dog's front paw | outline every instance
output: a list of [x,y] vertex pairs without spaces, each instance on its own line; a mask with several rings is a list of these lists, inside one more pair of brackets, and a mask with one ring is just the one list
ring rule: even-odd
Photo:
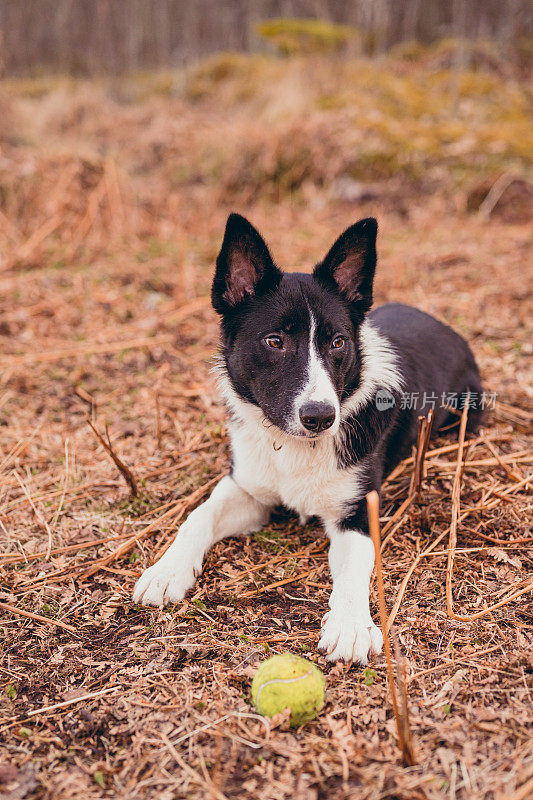
[[187,592],[194,584],[197,576],[201,570],[201,564],[196,565],[186,564],[177,564],[175,559],[167,560],[163,557],[151,567],[145,570],[135,585],[133,593],[133,602],[149,606],[163,607],[166,603],[178,602],[182,600]]
[[381,632],[373,623],[369,616],[366,620],[358,620],[330,611],[324,618],[319,645],[319,649],[325,651],[327,660],[332,661],[343,660],[347,662],[357,662],[363,665],[367,664],[369,655],[381,653],[383,638]]

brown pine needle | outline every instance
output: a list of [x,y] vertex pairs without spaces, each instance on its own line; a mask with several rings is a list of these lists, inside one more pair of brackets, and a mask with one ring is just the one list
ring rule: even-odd
[[258,595],[287,584],[298,582],[302,579],[307,577],[318,570],[319,566],[316,566],[304,572],[287,578],[281,579],[266,586],[262,587],[239,594],[239,597],[243,598],[247,598]]
[[[395,619],[400,607],[408,584],[410,579],[421,559],[432,553],[436,547],[450,532],[449,526],[422,552],[417,555],[405,576],[398,591],[396,599],[388,619],[387,626],[389,630]],[[471,508],[465,510],[460,517],[459,522],[461,522],[469,516],[477,511],[493,508],[507,498],[509,494],[525,486],[532,479],[528,477],[518,483],[513,485],[501,493],[501,497],[496,498],[491,504],[484,504],[483,502]],[[508,596],[505,601],[499,601],[498,607],[507,603],[530,590],[529,585],[528,588],[523,589],[518,593]],[[496,606],[486,609],[470,617],[465,617],[463,621],[470,621],[491,612]]]
[[0,608],[1,608],[15,615],[25,617],[42,623],[47,625],[59,627],[73,633],[76,633],[76,628],[61,621],[46,617],[23,610],[9,604],[0,601]]
[[79,576],[86,578],[96,573],[104,566],[108,565],[117,559],[125,555],[137,544],[139,540],[159,529],[160,523],[164,520],[175,516],[175,522],[177,522],[189,508],[193,505],[226,473],[223,472],[208,481],[207,483],[200,487],[185,500],[179,501],[157,519],[153,521],[138,533],[132,536],[109,555],[99,560],[88,570]]
[[103,437],[92,422],[88,416],[86,419],[87,423],[94,433],[98,440],[110,456],[129,486],[132,495],[136,497],[138,494],[137,481],[133,472],[119,457],[113,449],[109,434],[108,428],[106,423],[106,434],[107,442]]
[[17,354],[0,355],[0,363],[4,366],[12,366],[32,362],[44,363],[91,354],[110,354],[126,350],[149,348],[159,346],[163,344],[169,344],[174,338],[168,334],[155,337],[143,337],[114,342],[100,343],[93,343],[50,351],[35,351]]
[[48,541],[45,559],[49,560],[52,544],[52,533],[48,524],[35,505],[27,488],[15,469],[14,474],[24,493],[37,519],[47,534]]
[[[81,550],[99,546],[106,543],[118,541],[131,537],[130,533],[107,536],[106,537],[89,541],[80,542],[73,545],[53,549],[50,553],[51,556],[76,552]],[[38,560],[47,556],[46,552],[37,552],[39,553],[17,554],[9,554],[0,556],[0,565],[20,563],[25,561]]]
[[27,717],[37,716],[52,711],[62,709],[81,702],[86,702],[116,691],[123,690],[121,686],[112,686],[99,691],[90,693],[74,698],[36,709],[28,713]]

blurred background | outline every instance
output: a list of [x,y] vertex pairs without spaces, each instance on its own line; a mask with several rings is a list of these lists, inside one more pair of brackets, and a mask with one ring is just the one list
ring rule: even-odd
[[[319,227],[321,209],[339,204],[339,228],[366,204],[404,219],[423,196],[447,200],[448,208],[519,222],[529,219],[532,190],[528,172],[533,148],[530,111],[533,46],[533,7],[527,0],[350,0],[197,0],[34,0],[29,4],[0,0],[1,69],[0,130],[3,158],[0,164],[0,257],[7,265],[86,258],[123,242],[151,242],[151,254],[170,248],[187,263],[196,252],[201,262],[214,256],[209,221],[215,222],[217,238],[227,209],[259,207],[258,222],[265,218],[265,205],[275,204],[278,218],[312,209]],[[204,236],[196,251],[195,235]]]
[[[517,316],[500,291],[510,287],[510,257],[523,269],[533,198],[531,177],[532,127],[533,6],[526,0],[223,0],[33,0],[30,4],[0,0],[1,71],[0,102],[0,273],[16,281],[31,272],[22,294],[30,308],[43,302],[43,292],[50,292],[51,304],[67,303],[63,318],[54,311],[39,320],[39,332],[51,343],[72,338],[113,338],[162,329],[161,313],[206,296],[226,217],[232,209],[249,215],[271,244],[275,255],[287,269],[311,269],[339,232],[358,217],[371,214],[379,217],[381,266],[377,282],[377,300],[406,296],[431,311],[447,317],[472,338],[483,328],[492,302],[503,325],[508,312],[507,336]],[[496,294],[481,290],[489,260],[496,270],[498,248],[506,250]],[[4,325],[6,350],[18,353],[25,345],[12,339],[19,329],[12,312]],[[126,297],[139,299],[146,289],[153,314],[141,319]],[[109,314],[100,319],[93,299],[107,291]]]
[[44,69],[86,75],[110,72],[115,74],[142,69],[177,67],[221,51],[272,51],[267,42],[289,54],[307,45],[307,49],[335,49],[342,44],[352,54],[379,55],[404,42],[430,44],[440,39],[454,37],[493,43],[493,48],[485,47],[483,56],[469,48],[456,51],[459,63],[483,59],[496,65],[498,56],[518,68],[524,67],[531,54],[532,5],[526,0],[340,0],[171,0],[33,0],[30,4],[1,0],[0,5],[0,23],[4,36],[3,48],[6,70],[10,73],[29,73]]

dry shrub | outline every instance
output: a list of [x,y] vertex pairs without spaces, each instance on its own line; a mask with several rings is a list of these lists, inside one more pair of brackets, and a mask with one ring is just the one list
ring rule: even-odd
[[[305,203],[315,192],[331,193],[337,180],[384,184],[379,194],[453,192],[502,171],[525,172],[533,145],[526,86],[485,71],[429,70],[423,60],[399,69],[396,55],[380,63],[362,59],[300,57],[288,59],[222,54],[185,72],[135,76],[110,82],[52,78],[10,83],[7,101],[17,119],[18,146],[6,146],[0,169],[0,207],[23,238],[48,223],[54,229],[32,253],[30,261],[46,251],[55,263],[66,255],[46,246],[53,242],[70,252],[78,240],[95,253],[126,232],[134,216],[137,236],[158,237],[175,224],[171,212],[189,197],[217,200],[229,205],[261,198],[280,200],[287,196]],[[0,243],[17,235],[0,228]],[[61,224],[54,228],[53,217],[61,216]],[[100,181],[102,196],[94,193]]]
[[[504,222],[514,224],[523,224],[533,219],[533,182],[520,178],[505,175],[498,178],[486,179],[477,183],[468,190],[466,204],[467,210],[471,212],[483,212],[485,200],[490,204],[490,215],[500,218]],[[498,190],[498,181],[501,185],[501,190]]]
[[15,115],[13,103],[0,86],[0,142],[7,142],[11,140],[15,132]]

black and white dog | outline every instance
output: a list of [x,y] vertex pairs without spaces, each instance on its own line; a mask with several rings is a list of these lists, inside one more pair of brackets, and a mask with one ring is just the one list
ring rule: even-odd
[[[319,644],[330,660],[366,662],[369,654],[381,652],[382,636],[369,614],[369,583],[374,563],[374,548],[368,532],[365,497],[371,489],[379,490],[383,478],[408,453],[416,439],[418,418],[444,396],[481,392],[480,374],[468,345],[456,332],[423,312],[401,304],[388,304],[370,313],[376,258],[376,219],[364,219],[347,228],[312,274],[283,273],[274,263],[262,237],[246,219],[234,213],[229,217],[212,287],[212,304],[221,317],[220,385],[228,410],[232,457],[231,474],[223,478],[205,503],[193,511],[162,558],[142,574],[134,589],[134,601],[156,606],[181,600],[200,574],[207,549],[223,538],[257,530],[267,523],[272,508],[281,504],[299,513],[302,524],[311,516],[319,517],[330,540],[329,560],[333,586]],[[444,402],[434,409],[434,431],[455,419]],[[418,396],[419,404],[401,402],[405,391]],[[481,414],[472,408],[469,427],[476,428]]]

